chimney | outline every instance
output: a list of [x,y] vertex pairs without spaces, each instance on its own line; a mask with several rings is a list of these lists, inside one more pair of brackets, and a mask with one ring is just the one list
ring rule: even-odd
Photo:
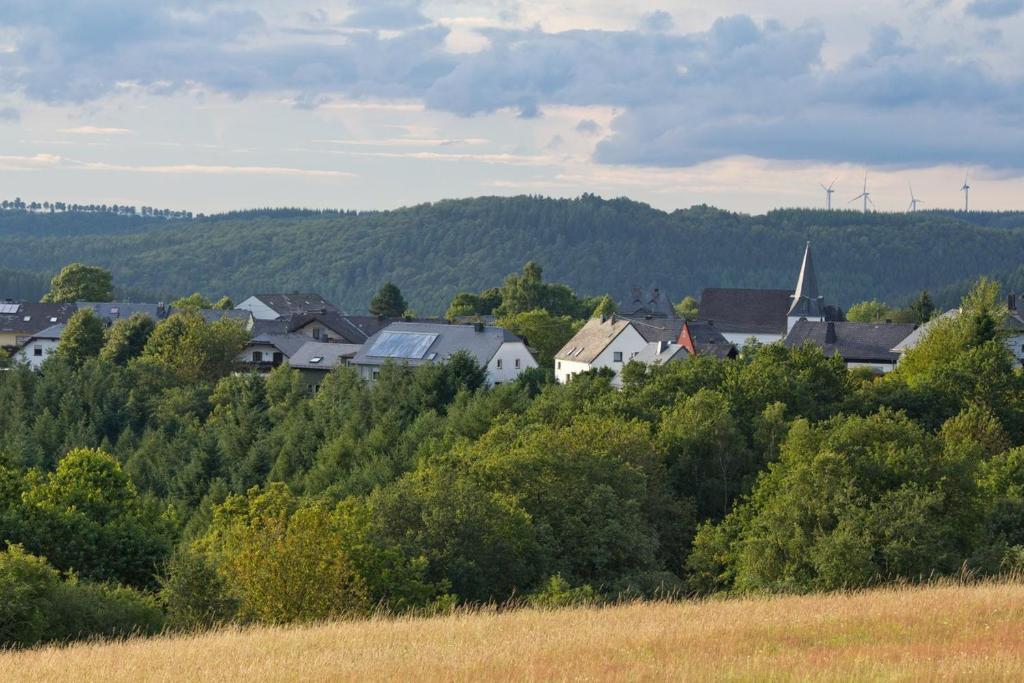
[[166,304],[163,302],[159,302],[157,305],[157,313],[158,317],[163,318],[166,312]]
[[1007,304],[1008,310],[1013,311],[1017,311],[1016,298],[1016,294],[1010,293],[1007,297]]
[[482,322],[477,322],[473,325],[475,332],[480,333],[484,332],[484,326]]
[[837,340],[834,322],[828,322],[826,330],[825,341],[826,344],[835,344]]
[[602,314],[600,317],[600,321],[603,325],[603,323],[607,322],[607,315],[603,313]]
[[667,342],[663,341],[658,341],[657,344],[657,353],[660,354],[665,351],[668,345]]

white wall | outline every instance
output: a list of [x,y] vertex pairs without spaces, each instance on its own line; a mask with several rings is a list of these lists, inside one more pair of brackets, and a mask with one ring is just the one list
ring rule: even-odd
[[752,337],[762,344],[771,344],[782,340],[785,335],[760,333],[759,334],[747,333],[722,333],[722,336],[730,343],[734,345],[739,349]]
[[1006,339],[1006,344],[1019,363],[1024,363],[1024,335],[1018,335]]
[[[270,344],[265,344],[258,343],[249,345],[237,356],[236,360],[241,363],[253,363],[253,352],[259,351],[263,353],[263,358],[262,362],[269,363],[273,361],[274,353],[280,353],[278,348]],[[288,356],[284,355],[284,362],[287,362]]]
[[234,308],[241,310],[246,310],[250,311],[254,319],[259,320],[276,320],[279,316],[275,311],[267,306],[255,296],[251,296],[239,304]]
[[[612,341],[591,363],[585,363],[564,359],[556,359],[556,379],[561,383],[566,383],[573,375],[599,368],[610,368],[617,374],[611,383],[615,386],[621,386],[619,374],[624,366],[647,345],[647,341],[629,324]],[[617,352],[622,354],[622,360],[618,363],[614,359]]]
[[[487,365],[488,380],[489,384],[503,383],[513,381],[527,368],[534,368],[538,366],[536,361],[523,342],[505,342],[490,360]],[[518,360],[520,367],[516,369],[516,360]],[[499,368],[499,359],[501,367]]]
[[[57,348],[59,344],[59,340],[51,339],[35,339],[25,346],[15,354],[15,359],[19,362],[28,363],[33,370],[37,370],[42,364]],[[41,352],[41,356],[36,355],[37,348]]]

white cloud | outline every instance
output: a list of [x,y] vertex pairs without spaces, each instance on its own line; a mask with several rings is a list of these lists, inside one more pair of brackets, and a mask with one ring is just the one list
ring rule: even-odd
[[131,129],[115,127],[101,127],[87,125],[75,127],[58,129],[56,132],[60,133],[80,135],[124,135],[133,133]]

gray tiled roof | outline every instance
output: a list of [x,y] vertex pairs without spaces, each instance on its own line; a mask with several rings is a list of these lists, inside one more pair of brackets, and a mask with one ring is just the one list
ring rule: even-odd
[[[466,351],[482,365],[486,365],[505,342],[522,342],[519,337],[499,327],[487,326],[457,325],[437,323],[394,322],[370,337],[351,362],[356,365],[381,365],[388,361],[417,365],[434,362],[442,362],[458,351]],[[416,344],[391,346],[401,352],[406,347],[413,356],[397,355],[387,356],[374,354],[380,352],[375,347],[376,343],[393,337],[382,337],[386,334],[410,335],[410,341],[427,342],[429,334],[435,336],[425,348]]]
[[[915,331],[916,325],[910,324],[840,322],[833,323],[801,320],[794,325],[784,342],[787,347],[794,348],[809,342],[821,347],[826,356],[831,356],[837,353],[847,362],[895,362],[901,354],[893,349]],[[830,325],[834,331],[834,339],[829,336]]]
[[649,316],[663,318],[677,318],[671,298],[664,291],[658,288],[645,289],[641,288],[633,288],[627,295],[622,297],[618,304],[618,313],[625,317],[638,317]]
[[289,316],[297,314],[321,311],[332,311],[337,312],[337,308],[318,294],[312,293],[277,294],[255,294],[256,298],[281,316]]
[[[289,365],[294,368],[307,369],[316,369],[329,370],[345,364],[346,360],[352,358],[361,349],[361,345],[355,344],[331,343],[309,341],[300,348],[294,355],[289,358]],[[315,363],[314,359],[321,359]]]
[[791,291],[785,290],[707,288],[702,291],[699,312],[699,319],[712,322],[715,328],[724,333],[760,333],[785,335],[787,328],[787,316],[793,301]]
[[79,310],[88,308],[93,310],[95,314],[106,322],[111,323],[119,319],[130,317],[135,314],[145,315],[158,322],[168,314],[168,307],[164,304],[120,302],[94,302],[80,301],[76,304]]
[[50,326],[32,335],[31,339],[40,339],[59,340],[62,336],[63,331],[65,327],[64,323],[59,323]]
[[223,319],[228,319],[240,321],[248,325],[252,320],[251,312],[247,310],[231,309],[227,310],[215,309],[198,309],[198,312],[208,324]]
[[290,358],[302,348],[306,344],[311,340],[308,336],[300,334],[286,334],[282,335],[262,334],[253,337],[246,346],[263,345],[270,345],[277,349],[287,357]]

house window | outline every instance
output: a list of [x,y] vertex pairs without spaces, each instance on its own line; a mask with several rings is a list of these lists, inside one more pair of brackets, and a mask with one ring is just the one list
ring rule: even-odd
[[562,365],[561,361],[557,361],[557,369],[561,370]]
[[35,346],[33,350],[34,356],[37,357],[42,357],[43,355],[43,351],[42,347],[38,346]]
[[498,358],[496,362],[497,369],[501,370],[503,366],[503,362],[502,359]]
[[516,358],[514,362],[514,365],[516,369],[519,369],[521,365],[520,360],[519,358]]
[[321,329],[318,327],[314,327],[312,330],[312,334],[313,338],[319,340],[321,337]]
[[252,351],[252,363],[261,363],[263,360],[263,353],[260,351]]
[[623,361],[623,353],[619,351],[615,351],[617,352],[613,352],[613,362],[620,363]]
[[274,352],[273,357],[273,363],[276,365],[280,365],[283,361],[284,357],[282,352]]
[[373,370],[372,373],[372,377],[373,381],[378,379],[380,374],[379,370]]

